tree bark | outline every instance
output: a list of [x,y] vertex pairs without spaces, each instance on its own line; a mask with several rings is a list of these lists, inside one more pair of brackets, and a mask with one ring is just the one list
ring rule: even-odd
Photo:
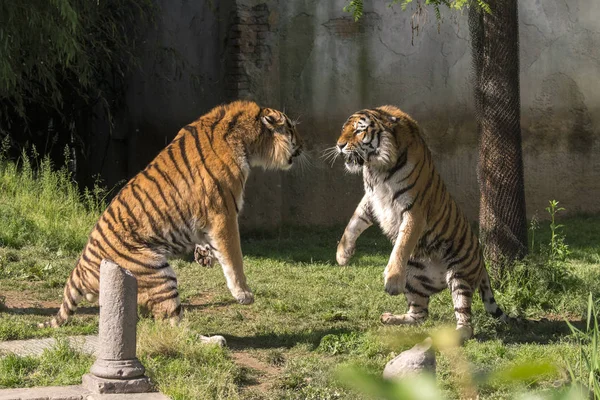
[[527,228],[521,138],[520,116],[519,63],[518,7],[517,0],[488,0],[492,13],[488,14],[476,7],[469,7],[469,25],[471,33],[476,107],[479,129],[479,146],[478,179],[480,191],[480,234],[486,258],[492,265],[492,270],[497,274],[505,267],[527,253]]

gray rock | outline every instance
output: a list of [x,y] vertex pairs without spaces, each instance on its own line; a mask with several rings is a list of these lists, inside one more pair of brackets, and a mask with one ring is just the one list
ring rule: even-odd
[[432,340],[429,336],[423,342],[419,343],[412,348],[401,353],[386,364],[383,373],[384,379],[400,379],[407,376],[423,372],[429,372],[435,374],[436,368],[436,363],[435,352],[432,346]]

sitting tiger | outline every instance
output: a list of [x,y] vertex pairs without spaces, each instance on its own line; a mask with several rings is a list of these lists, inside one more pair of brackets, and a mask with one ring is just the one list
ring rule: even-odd
[[495,302],[478,240],[468,221],[448,192],[432,161],[432,157],[417,124],[410,116],[393,106],[382,106],[375,109],[362,110],[350,116],[343,126],[337,145],[337,154],[344,154],[346,169],[353,173],[363,172],[365,194],[349,222],[337,247],[336,260],[341,265],[346,265],[354,252],[356,240],[362,232],[376,221],[393,243],[393,249],[384,273],[385,291],[391,295],[405,294],[409,309],[406,314],[396,315],[386,313],[381,316],[383,324],[414,324],[422,321],[427,317],[430,296],[448,287],[452,293],[458,333],[463,341],[474,335],[471,323],[471,308],[473,292],[478,288],[487,312],[502,320],[509,319]]
[[198,243],[207,258],[205,264],[211,263],[213,255],[222,267],[229,290],[240,304],[251,304],[254,296],[247,284],[244,273],[238,226],[238,215],[242,207],[244,187],[252,167],[288,170],[303,149],[293,122],[282,112],[268,108],[261,108],[255,102],[237,101],[226,105],[218,106],[192,123],[182,128],[172,142],[156,156],[152,162],[125,185],[108,206],[91,232],[87,243],[65,285],[63,302],[58,313],[52,320],[40,325],[56,327],[64,323],[76,310],[77,305],[84,296],[92,302],[97,298],[99,287],[99,267],[102,259],[109,259],[136,275],[139,290],[138,303],[144,306],[157,318],[169,318],[173,324],[179,322],[182,312],[175,273],[167,261],[168,256],[192,251]]

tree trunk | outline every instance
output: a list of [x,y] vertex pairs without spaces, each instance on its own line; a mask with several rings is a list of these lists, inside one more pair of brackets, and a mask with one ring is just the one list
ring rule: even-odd
[[492,264],[493,272],[498,273],[504,267],[527,253],[527,230],[520,123],[519,61],[518,8],[517,0],[487,0],[493,14],[485,13],[477,7],[470,7],[469,21],[472,43],[476,107],[480,136],[479,148],[478,177],[480,192],[480,234],[486,258]]

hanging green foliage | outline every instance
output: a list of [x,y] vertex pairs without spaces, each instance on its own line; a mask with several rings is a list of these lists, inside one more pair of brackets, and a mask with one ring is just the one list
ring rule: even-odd
[[[425,5],[433,5],[437,20],[441,20],[441,15],[440,6],[446,6],[452,9],[459,10],[474,5],[480,8],[486,12],[491,13],[491,10],[488,4],[482,0],[424,0]],[[344,11],[352,14],[356,22],[363,16],[363,0],[352,0],[344,7]],[[388,4],[391,6],[399,3],[403,11],[409,5],[415,0],[393,0]],[[420,0],[416,2],[420,4]]]
[[140,32],[154,19],[153,0],[1,0],[0,5],[0,133],[18,134],[9,130],[13,123],[18,122],[20,127],[26,127],[33,113],[47,112],[68,119],[69,110],[75,106],[79,108],[99,102],[109,102],[110,91],[122,88],[125,75],[136,62],[135,51]]

